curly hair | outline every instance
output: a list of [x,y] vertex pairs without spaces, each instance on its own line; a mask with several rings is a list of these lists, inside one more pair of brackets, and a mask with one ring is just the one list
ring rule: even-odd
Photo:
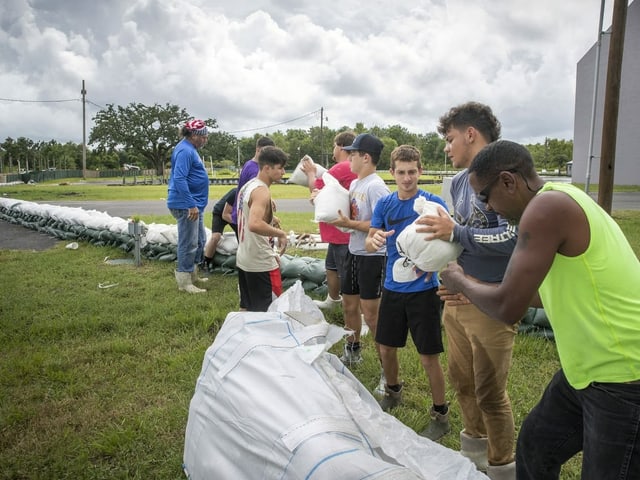
[[485,139],[488,143],[496,141],[500,138],[501,130],[501,125],[489,106],[476,102],[468,102],[451,108],[445,115],[439,118],[438,132],[444,136],[451,127],[461,130],[471,126],[478,131]]

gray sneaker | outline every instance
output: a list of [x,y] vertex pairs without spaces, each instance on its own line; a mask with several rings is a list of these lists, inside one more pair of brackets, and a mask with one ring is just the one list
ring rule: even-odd
[[384,388],[385,389],[384,396],[379,403],[383,411],[387,412],[392,409],[396,407],[402,403],[402,398],[403,384],[402,383],[399,392],[392,391],[386,384]]
[[419,435],[431,439],[429,440],[437,441],[450,432],[449,411],[445,414],[441,414],[435,411],[432,405],[430,412],[431,420],[429,424]]
[[351,349],[348,343],[344,343],[344,352],[340,359],[342,363],[349,367],[356,365],[362,362],[361,347],[355,350]]

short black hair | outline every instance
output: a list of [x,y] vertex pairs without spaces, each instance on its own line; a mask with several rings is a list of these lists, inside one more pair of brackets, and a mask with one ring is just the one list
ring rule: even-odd
[[261,168],[266,165],[273,166],[277,165],[286,166],[288,159],[288,155],[281,149],[277,147],[268,145],[268,146],[263,147],[258,155],[258,159],[259,167]]
[[479,178],[484,179],[493,177],[502,171],[520,172],[525,178],[532,178],[536,173],[532,157],[527,148],[518,143],[506,140],[500,140],[488,144],[482,148],[474,158],[468,169],[468,173],[473,173]]
[[262,148],[268,146],[275,146],[275,142],[269,137],[265,136],[261,137],[259,137],[256,142],[256,148]]

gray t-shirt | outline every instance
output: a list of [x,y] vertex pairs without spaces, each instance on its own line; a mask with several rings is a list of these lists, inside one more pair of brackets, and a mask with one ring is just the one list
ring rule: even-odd
[[[357,221],[371,220],[375,206],[378,200],[390,194],[390,191],[382,179],[375,172],[362,179],[357,179],[352,182],[349,189],[350,205],[350,218]],[[354,255],[372,256],[379,255],[384,256],[386,253],[386,246],[373,253],[367,252],[365,248],[365,241],[369,232],[355,231],[350,234],[349,251]]]
[[496,283],[501,282],[512,252],[517,241],[517,226],[507,224],[507,220],[493,212],[487,210],[486,205],[478,200],[468,181],[468,171],[465,169],[454,176],[451,185],[451,194],[454,211],[454,219],[457,223],[454,228],[454,240],[460,243],[463,249],[458,261],[465,273],[485,282]]

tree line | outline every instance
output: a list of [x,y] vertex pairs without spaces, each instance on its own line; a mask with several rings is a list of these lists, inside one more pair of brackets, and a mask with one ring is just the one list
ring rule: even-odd
[[[110,104],[95,115],[86,148],[86,169],[118,170],[127,165],[135,165],[144,169],[154,169],[158,175],[164,176],[168,168],[172,149],[180,139],[179,126],[192,118],[184,108],[169,103],[149,105],[132,103],[127,106]],[[378,169],[389,169],[390,153],[396,146],[403,144],[414,145],[422,151],[424,169],[444,171],[452,169],[443,151],[445,142],[437,132],[414,133],[399,125],[366,127],[364,123],[334,129],[317,126],[306,129],[277,130],[240,138],[220,130],[216,119],[205,119],[212,132],[201,154],[208,166],[235,170],[255,154],[255,140],[262,135],[269,135],[291,158],[289,168],[294,168],[299,158],[309,154],[318,164],[330,165],[334,136],[342,130],[352,130],[357,133],[369,132],[379,137],[385,145]],[[24,137],[14,138],[8,137],[0,145],[0,173],[18,172],[22,170],[82,169],[82,145],[71,142],[62,144],[54,140],[36,142]],[[538,169],[550,171],[563,170],[572,158],[573,144],[572,140],[546,139],[544,143],[527,145]]]

